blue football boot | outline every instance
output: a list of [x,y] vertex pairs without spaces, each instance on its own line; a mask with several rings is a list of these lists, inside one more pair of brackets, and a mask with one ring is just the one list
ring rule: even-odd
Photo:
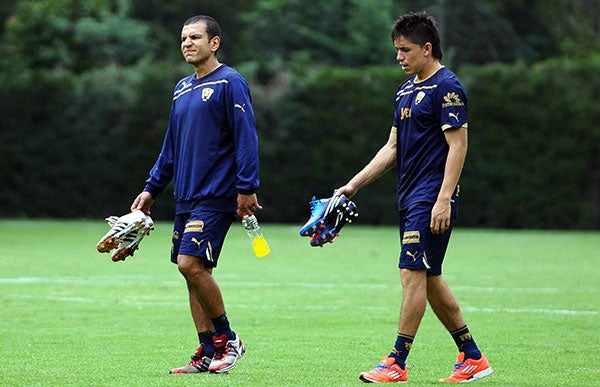
[[328,198],[329,202],[323,216],[326,223],[328,223],[329,228],[336,228],[338,232],[347,223],[351,223],[353,218],[358,217],[357,207],[345,194]]
[[334,238],[339,237],[339,232],[333,228],[334,229],[327,229],[321,230],[317,233],[312,236],[310,240],[310,245],[314,247],[321,247],[327,243],[333,243]]
[[310,242],[311,246],[316,247],[321,247],[327,243],[332,243],[335,238],[340,235],[340,231],[346,224],[350,223],[359,216],[356,204],[348,199],[345,195],[339,195],[331,198],[323,216],[324,221],[320,228],[312,236]]
[[323,217],[327,208],[331,198],[321,199],[317,199],[314,195],[310,201],[311,215],[309,219],[301,229],[299,233],[302,236],[312,236],[316,234],[320,230],[324,228],[325,221]]

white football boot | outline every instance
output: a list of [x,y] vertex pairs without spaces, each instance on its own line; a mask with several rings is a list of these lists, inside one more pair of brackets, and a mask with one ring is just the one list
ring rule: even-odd
[[154,229],[154,224],[152,219],[141,211],[137,210],[121,217],[111,216],[106,219],[111,228],[100,240],[97,245],[97,250],[102,253],[109,252],[113,249],[115,249],[111,255],[113,261],[125,260],[126,256],[132,256],[135,250],[137,250],[140,242],[150,231]]

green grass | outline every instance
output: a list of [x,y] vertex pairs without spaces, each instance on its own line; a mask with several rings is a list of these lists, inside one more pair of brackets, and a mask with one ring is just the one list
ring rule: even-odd
[[[236,225],[230,232],[215,275],[222,288],[232,326],[240,334],[248,349],[235,370],[226,375],[168,375],[168,369],[186,363],[198,344],[188,309],[184,282],[174,265],[168,263],[171,223],[159,222],[156,230],[141,244],[141,250],[124,262],[112,263],[108,255],[95,252],[95,244],[108,227],[101,221],[27,221],[0,220],[0,385],[128,385],[143,386],[180,385],[269,386],[359,386],[358,373],[371,368],[394,345],[401,294],[397,268],[398,240],[396,227],[348,226],[335,244],[311,249],[306,238],[297,236],[298,225],[262,225],[273,252],[262,260],[255,257],[241,226]],[[456,229],[448,254],[444,274],[456,292],[473,335],[496,371],[478,385],[598,385],[600,356],[600,232],[505,231]],[[409,358],[409,382],[414,385],[435,385],[438,378],[449,375],[456,353],[453,341],[428,309]]]

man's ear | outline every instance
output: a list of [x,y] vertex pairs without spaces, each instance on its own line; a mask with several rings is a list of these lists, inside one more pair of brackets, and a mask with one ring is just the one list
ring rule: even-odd
[[212,51],[215,52],[219,49],[220,45],[220,37],[218,36],[216,36],[212,38],[210,42]]

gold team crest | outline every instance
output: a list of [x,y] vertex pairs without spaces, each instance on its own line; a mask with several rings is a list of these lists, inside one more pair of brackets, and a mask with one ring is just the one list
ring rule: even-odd
[[213,89],[209,87],[205,87],[207,88],[203,88],[202,91],[201,95],[202,101],[208,101],[214,92],[214,89]]
[[417,105],[422,101],[426,94],[422,91],[419,91],[415,99],[415,105]]
[[454,92],[448,92],[446,96],[444,96],[444,102],[442,106],[442,108],[444,108],[452,106],[464,106],[464,104],[461,100],[459,96]]

